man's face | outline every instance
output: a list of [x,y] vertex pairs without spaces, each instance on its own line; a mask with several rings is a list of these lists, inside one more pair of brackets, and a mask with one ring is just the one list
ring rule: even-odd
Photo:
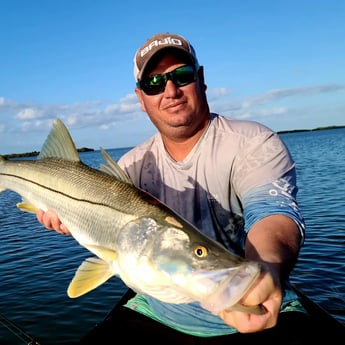
[[[146,112],[154,124],[163,135],[172,136],[187,136],[191,135],[195,126],[200,126],[200,121],[203,121],[206,106],[208,115],[208,108],[205,93],[206,87],[203,82],[202,68],[195,81],[187,85],[178,87],[171,80],[167,80],[164,91],[155,95],[148,95],[143,91],[137,88],[135,90],[141,104],[142,110]],[[183,59],[175,57],[172,53],[168,53],[161,58],[156,65],[146,72],[145,77],[173,71],[178,68],[187,64]]]

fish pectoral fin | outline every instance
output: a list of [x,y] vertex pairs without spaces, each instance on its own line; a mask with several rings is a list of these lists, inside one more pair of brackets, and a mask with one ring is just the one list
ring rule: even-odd
[[68,288],[67,293],[70,298],[74,298],[79,297],[98,287],[112,277],[114,273],[110,265],[105,261],[101,259],[97,258],[88,258],[80,265]]
[[91,252],[97,255],[98,257],[111,260],[114,261],[116,261],[117,257],[116,251],[101,246],[89,244],[82,244],[83,246]]
[[17,203],[16,207],[22,211],[32,213],[37,213],[38,210],[36,206],[28,202],[20,202],[22,203]]

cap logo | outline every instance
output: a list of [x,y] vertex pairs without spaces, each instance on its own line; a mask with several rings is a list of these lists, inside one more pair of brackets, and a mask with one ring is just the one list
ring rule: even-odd
[[168,37],[163,40],[156,40],[152,41],[149,45],[145,47],[141,50],[140,55],[142,57],[152,50],[155,46],[156,47],[163,45],[173,45],[182,46],[183,44],[181,40],[176,38],[175,38]]

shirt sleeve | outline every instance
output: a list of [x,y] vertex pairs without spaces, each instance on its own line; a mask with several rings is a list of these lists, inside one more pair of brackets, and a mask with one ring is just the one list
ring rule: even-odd
[[301,245],[304,241],[305,235],[305,223],[296,200],[297,188],[293,181],[295,180],[293,170],[283,177],[271,183],[249,190],[244,196],[243,200],[244,212],[245,232],[247,233],[254,223],[267,216],[277,214],[286,215],[295,221],[301,233]]
[[268,130],[265,130],[258,133],[254,136],[251,136],[244,140],[242,146],[238,151],[234,160],[231,178],[231,182],[237,196],[242,200],[244,195],[254,188],[263,186],[277,180],[290,171],[294,171],[295,164],[287,148],[280,138],[277,134]]

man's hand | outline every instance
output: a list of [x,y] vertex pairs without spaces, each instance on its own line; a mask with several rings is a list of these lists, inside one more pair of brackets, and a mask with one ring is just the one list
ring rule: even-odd
[[219,315],[225,323],[235,328],[242,333],[248,333],[260,331],[269,328],[273,327],[276,325],[282,301],[282,291],[280,286],[276,286],[270,273],[264,272],[258,279],[257,283],[249,291],[239,303],[248,306],[255,306],[260,305],[266,311],[263,315],[249,314],[233,310],[222,310]]
[[64,224],[62,224],[56,212],[52,210],[47,210],[45,213],[43,210],[39,210],[36,214],[37,220],[44,226],[48,229],[57,231],[57,232],[61,234],[70,235],[69,231]]
[[248,233],[246,242],[245,255],[247,259],[253,260],[259,262],[262,266],[263,270],[255,285],[246,294],[239,303],[248,306],[252,306],[261,305],[267,312],[261,315],[247,314],[242,312],[231,310],[224,310],[218,315],[223,319],[226,324],[236,328],[239,332],[246,333],[255,332],[274,327],[276,325],[283,297],[282,283],[288,276],[297,260],[301,238],[301,234],[295,222],[291,219],[283,215],[272,215],[264,218],[254,224]]

